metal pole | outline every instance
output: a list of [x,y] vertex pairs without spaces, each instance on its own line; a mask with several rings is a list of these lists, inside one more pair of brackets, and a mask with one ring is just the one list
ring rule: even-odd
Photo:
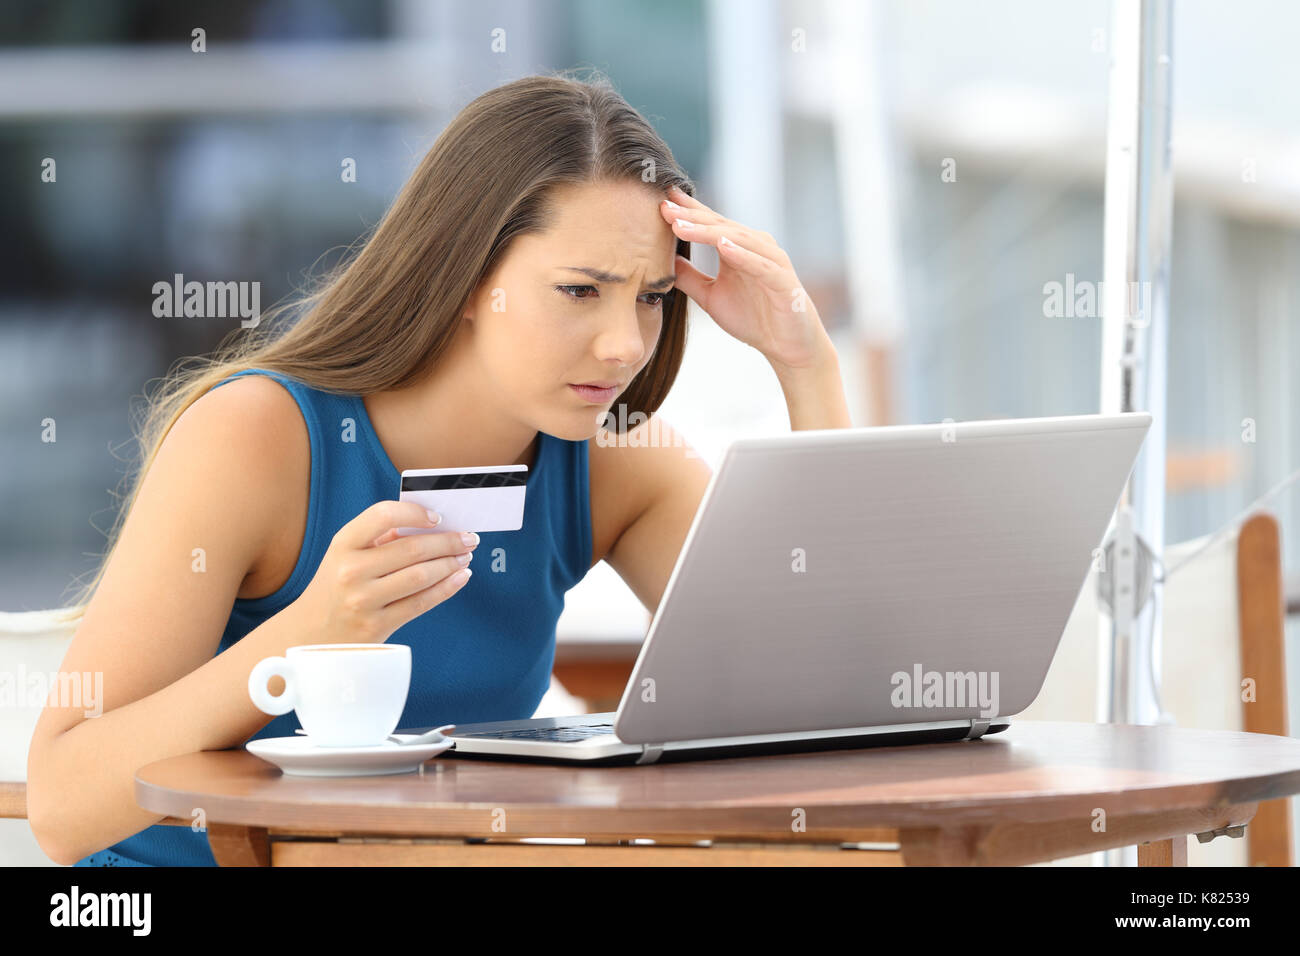
[[[1099,580],[1101,604],[1112,616],[1102,618],[1098,706],[1099,721],[1150,725],[1161,718],[1158,700],[1161,628],[1152,561],[1164,548],[1166,345],[1172,182],[1170,157],[1172,0],[1114,0],[1112,9],[1109,118],[1104,209],[1104,265],[1101,412],[1149,410],[1153,424],[1112,523]],[[1131,847],[1106,852],[1107,865],[1134,865],[1137,849]]]

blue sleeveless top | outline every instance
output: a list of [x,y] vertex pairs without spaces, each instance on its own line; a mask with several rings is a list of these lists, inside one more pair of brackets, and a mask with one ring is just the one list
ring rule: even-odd
[[[398,727],[411,728],[531,717],[549,686],[554,657],[556,624],[564,605],[564,594],[589,571],[592,548],[587,444],[539,433],[539,444],[527,478],[524,527],[518,532],[481,533],[470,580],[446,601],[406,623],[387,639],[411,647],[412,668],[409,696]],[[274,370],[248,369],[226,378],[214,388],[245,374],[265,374],[279,381],[296,399],[310,436],[311,464],[307,526],[296,566],[277,592],[257,599],[236,599],[218,649],[219,654],[298,597],[313,577],[335,533],[371,504],[399,496],[400,475],[380,442],[360,395],[327,393]],[[75,866],[216,866],[205,832],[189,827],[157,824],[77,862]],[[250,739],[291,736],[300,724],[294,711],[274,718]]]

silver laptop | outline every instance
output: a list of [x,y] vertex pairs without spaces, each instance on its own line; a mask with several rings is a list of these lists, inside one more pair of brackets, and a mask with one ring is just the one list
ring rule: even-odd
[[1151,422],[1149,413],[1135,413],[808,431],[732,442],[707,488],[616,711],[562,718],[539,718],[457,726],[447,756],[593,764],[633,763],[972,739],[1005,729],[1036,697]]

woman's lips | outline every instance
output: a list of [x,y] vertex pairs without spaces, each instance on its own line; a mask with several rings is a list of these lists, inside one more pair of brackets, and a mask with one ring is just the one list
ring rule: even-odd
[[602,404],[611,400],[616,395],[617,387],[599,388],[590,386],[569,384],[571,388],[587,401],[596,404]]

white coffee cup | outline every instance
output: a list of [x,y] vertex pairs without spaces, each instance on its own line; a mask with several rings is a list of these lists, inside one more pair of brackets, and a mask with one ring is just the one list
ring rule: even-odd
[[[409,691],[411,668],[410,646],[404,644],[326,644],[289,647],[284,657],[269,657],[257,663],[249,675],[248,690],[253,703],[263,712],[278,716],[294,710],[311,743],[328,748],[380,745],[395,729],[403,712]],[[278,696],[272,696],[266,688],[270,677],[279,676],[285,680],[285,690]]]

